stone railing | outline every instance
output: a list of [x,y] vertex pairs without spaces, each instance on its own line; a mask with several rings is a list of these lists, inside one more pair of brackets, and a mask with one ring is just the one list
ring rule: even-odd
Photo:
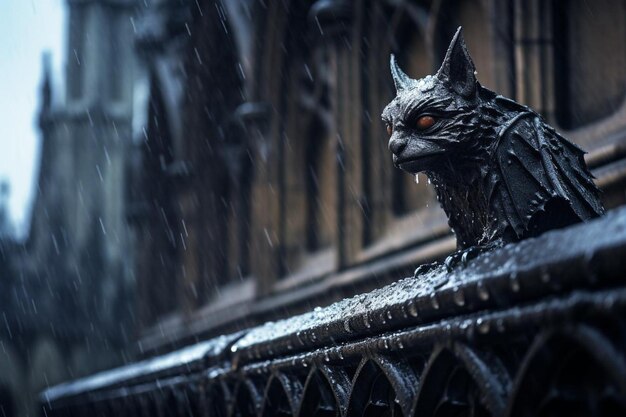
[[45,416],[284,416],[622,416],[626,413],[626,208],[608,214],[592,222],[549,233],[481,255],[466,266],[449,272],[440,267],[418,278],[407,278],[389,286],[301,315],[200,343],[179,351],[48,389],[41,396]]

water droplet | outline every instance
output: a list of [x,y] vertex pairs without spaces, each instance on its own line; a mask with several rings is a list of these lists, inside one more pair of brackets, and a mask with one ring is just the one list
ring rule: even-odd
[[328,352],[326,352],[324,358],[325,362],[330,362],[330,358]]
[[437,297],[438,296],[434,293],[433,292],[430,296],[431,302],[432,307],[437,310],[440,307],[439,304]]
[[364,324],[367,329],[371,328],[371,323],[370,323],[368,314],[366,313],[363,318]]
[[344,328],[346,332],[351,333],[351,331],[352,331],[350,326],[349,319],[345,319],[343,325],[344,323]]
[[483,334],[487,334],[488,333],[490,329],[490,325],[488,321],[483,320],[482,318],[478,318],[476,322],[476,323],[479,333]]
[[408,308],[409,314],[413,317],[418,317],[418,312],[417,305],[414,303],[412,302],[408,304]]
[[454,287],[453,290],[453,297],[455,304],[456,304],[461,307],[465,305],[465,297],[464,293],[462,289],[458,287]]
[[392,314],[393,313],[389,310],[386,315],[389,320],[391,320],[393,318]]
[[505,331],[505,327],[504,320],[500,318],[500,319],[497,320],[496,325],[498,331],[502,333]]
[[477,287],[477,291],[479,299],[483,301],[487,301],[488,300],[490,296],[489,291],[484,285],[482,282],[478,282]]
[[514,292],[519,292],[520,288],[520,284],[516,272],[513,272],[510,276],[510,282],[511,290]]

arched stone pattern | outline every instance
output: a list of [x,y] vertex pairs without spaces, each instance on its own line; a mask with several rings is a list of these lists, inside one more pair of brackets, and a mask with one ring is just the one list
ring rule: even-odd
[[319,366],[312,369],[307,378],[304,387],[304,392],[299,412],[297,413],[298,417],[343,417],[347,409],[351,382],[348,376],[344,370],[338,367]]
[[208,415],[216,417],[228,417],[230,414],[231,405],[233,401],[233,395],[231,390],[223,380],[218,380],[210,383],[207,388],[206,399],[206,411]]
[[301,381],[294,375],[289,375],[279,372],[275,372],[269,379],[264,392],[264,400],[261,413],[261,417],[287,417],[296,416],[299,408],[302,396],[303,388]]
[[504,410],[506,394],[510,384],[508,374],[496,361],[487,361],[476,351],[462,344],[456,343],[450,348],[444,347],[436,347],[420,379],[420,388],[417,395],[415,409],[415,416],[447,417],[452,416],[501,416]]
[[346,417],[364,416],[371,417],[398,417],[411,415],[411,407],[418,383],[417,378],[408,363],[397,359],[377,355],[371,358],[364,358],[357,370],[353,380]]
[[616,349],[612,342],[596,329],[583,325],[556,330],[548,330],[539,335],[529,350],[519,370],[505,415],[511,417],[534,416],[538,417],[577,416],[619,416],[626,415],[626,366],[623,353]]
[[17,412],[17,408],[16,399],[13,391],[8,387],[0,384],[0,414],[4,417],[11,417],[15,416]]
[[230,412],[230,417],[257,417],[260,413],[263,402],[262,392],[259,387],[260,383],[248,377],[241,380],[235,389],[234,402],[232,409]]
[[[25,390],[23,377],[26,373],[22,368],[22,362],[13,347],[5,341],[0,341],[1,345],[0,354],[0,407],[5,408],[4,412],[7,416],[21,414],[25,412],[26,402],[24,395]],[[0,417],[4,411],[0,409]]]

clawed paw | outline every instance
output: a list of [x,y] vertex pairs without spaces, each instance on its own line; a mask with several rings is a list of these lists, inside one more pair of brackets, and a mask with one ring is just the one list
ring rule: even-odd
[[431,263],[423,264],[421,265],[417,268],[416,269],[414,273],[414,277],[418,277],[418,276],[426,273],[442,265],[438,262],[433,262]]
[[[475,246],[464,250],[458,251],[450,255],[444,260],[443,264],[445,267],[447,272],[450,272],[459,266],[466,267],[471,260],[486,252],[501,246],[500,242],[496,242],[492,244],[483,246]],[[417,277],[441,266],[441,262],[434,262],[421,265],[415,270],[414,277]]]
[[454,269],[459,266],[466,267],[468,263],[479,255],[491,249],[491,247],[481,246],[476,246],[460,251],[456,252],[447,257],[444,263],[448,272],[450,272]]

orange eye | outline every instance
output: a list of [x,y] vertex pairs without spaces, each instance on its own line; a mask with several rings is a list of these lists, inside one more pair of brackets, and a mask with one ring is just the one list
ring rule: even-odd
[[435,121],[434,117],[428,116],[422,116],[417,119],[416,124],[417,129],[422,130],[424,130],[434,125]]
[[387,124],[386,129],[389,136],[391,136],[393,132],[393,129],[391,125],[389,124]]

